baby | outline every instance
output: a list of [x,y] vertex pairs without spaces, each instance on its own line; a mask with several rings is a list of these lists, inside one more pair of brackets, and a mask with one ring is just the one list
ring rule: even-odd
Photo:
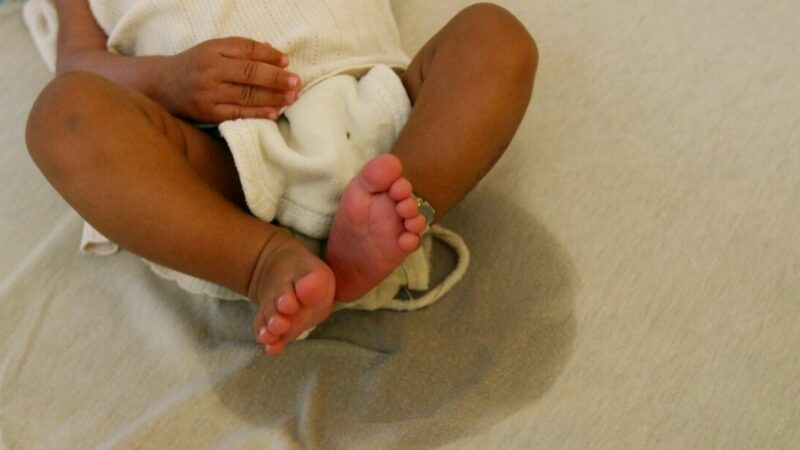
[[[354,301],[369,291],[398,267],[420,244],[420,235],[431,220],[439,220],[485,176],[511,142],[530,101],[538,58],[535,42],[522,24],[509,12],[493,4],[475,4],[461,11],[425,44],[406,68],[399,57],[399,44],[382,35],[396,33],[387,0],[308,0],[240,1],[213,22],[245,22],[257,11],[275,18],[272,43],[251,35],[228,37],[215,35],[213,26],[168,56],[136,51],[140,41],[116,54],[108,51],[110,41],[125,35],[124,25],[109,36],[100,24],[124,14],[171,14],[178,20],[191,20],[194,14],[216,14],[215,3],[186,0],[151,0],[123,1],[96,16],[101,0],[56,0],[59,17],[57,76],[41,93],[30,114],[26,135],[30,154],[47,179],[83,218],[110,239],[150,261],[217,283],[245,296],[260,307],[253,321],[253,333],[268,355],[279,355],[286,344],[329,317],[334,301]],[[322,259],[274,225],[253,216],[248,208],[229,144],[219,136],[200,130],[191,123],[218,123],[239,118],[274,120],[309,86],[348,67],[334,62],[311,69],[302,59],[309,48],[280,50],[288,41],[303,42],[303,32],[313,34],[331,23],[369,41],[352,41],[354,48],[369,48],[369,55],[352,55],[344,39],[328,50],[343,61],[358,59],[363,69],[383,63],[395,67],[414,109],[390,152],[370,159],[343,189]],[[280,26],[281,20],[302,22],[302,26]],[[335,13],[349,9],[346,23]]]

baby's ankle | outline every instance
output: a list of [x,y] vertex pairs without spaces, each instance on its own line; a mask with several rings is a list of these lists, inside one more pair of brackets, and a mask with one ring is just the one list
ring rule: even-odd
[[246,295],[249,300],[257,305],[260,304],[259,286],[263,285],[261,278],[269,273],[268,267],[275,259],[280,257],[279,254],[284,251],[287,245],[287,240],[294,240],[291,236],[280,228],[269,224],[265,224],[264,240],[258,257],[250,272],[249,282],[246,291]]

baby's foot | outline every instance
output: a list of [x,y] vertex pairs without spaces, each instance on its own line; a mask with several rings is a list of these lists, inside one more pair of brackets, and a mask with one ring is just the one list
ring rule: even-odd
[[263,345],[267,354],[276,355],[282,352],[285,344],[298,337],[301,333],[325,320],[331,312],[335,287],[335,279],[329,267],[300,243],[284,232],[276,230],[274,235],[262,251],[256,266],[250,288],[250,299],[260,307],[253,321],[253,328],[257,341]]
[[402,177],[402,164],[398,158],[390,154],[383,154],[369,161],[349,184],[343,193],[327,244],[326,260],[335,275],[336,291],[335,298],[339,301],[352,301],[361,297],[394,271],[408,255],[419,247],[421,234],[426,225],[424,217],[420,214],[415,200],[411,197],[412,187],[409,181]]

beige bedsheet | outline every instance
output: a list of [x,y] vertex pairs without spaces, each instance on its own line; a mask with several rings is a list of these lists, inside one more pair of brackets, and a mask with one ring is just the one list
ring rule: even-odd
[[[668,448],[800,449],[800,46],[800,4],[796,0],[671,2],[501,1],[532,30],[540,45],[541,61],[534,101],[515,141],[494,172],[443,222],[468,240],[474,260],[466,279],[436,305],[414,313],[338,311],[305,341],[290,345],[286,354],[274,360],[261,356],[249,336],[251,306],[189,295],[155,275],[128,252],[105,259],[78,254],[81,221],[49,186],[26,155],[23,126],[31,103],[49,77],[22,25],[19,5],[0,6],[0,236],[0,448],[447,448]],[[411,55],[467,1],[397,0],[395,6],[406,49]],[[441,248],[434,262],[444,268],[453,261]]]

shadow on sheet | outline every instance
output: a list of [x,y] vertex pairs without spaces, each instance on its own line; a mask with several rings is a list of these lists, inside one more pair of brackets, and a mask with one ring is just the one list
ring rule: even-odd
[[[356,443],[365,448],[426,448],[477,432],[537,400],[557,378],[568,358],[575,333],[573,302],[576,278],[566,256],[542,226],[500,194],[486,190],[475,192],[462,204],[445,225],[462,233],[473,253],[473,266],[463,282],[440,302],[427,309],[411,313],[341,311],[311,336],[311,342],[294,344],[282,361],[257,358],[251,365],[214,388],[224,404],[256,427],[282,422],[287,439],[306,448],[346,448]],[[445,247],[435,247],[437,278],[455,262]]]
[[[411,313],[338,311],[305,341],[291,344],[280,358],[261,357],[250,338],[252,306],[242,302],[222,302],[190,295],[150,273],[139,260],[126,252],[107,259],[75,255],[76,240],[58,237],[59,260],[34,264],[30,274],[43,273],[48,264],[70,271],[54,287],[36,283],[30,278],[11,288],[37,299],[24,316],[1,375],[4,404],[18,413],[2,423],[6,444],[46,444],[40,439],[85,445],[117,445],[244,446],[269,444],[271,448],[429,448],[478,432],[536,401],[557,379],[569,357],[576,330],[572,304],[578,280],[563,250],[536,220],[498,192],[478,188],[443,223],[461,234],[472,250],[472,266],[463,281],[432,307]],[[440,278],[454,259],[444,247],[434,248],[434,278]],[[80,222],[71,221],[69,227],[76,236]]]

